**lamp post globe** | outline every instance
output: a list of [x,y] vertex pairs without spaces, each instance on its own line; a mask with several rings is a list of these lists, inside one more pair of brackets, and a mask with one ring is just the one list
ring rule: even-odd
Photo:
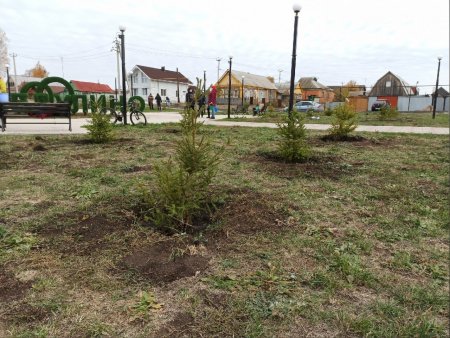
[[302,8],[301,5],[300,5],[296,3],[297,4],[292,5],[294,6],[292,7],[294,12],[296,13],[300,12]]

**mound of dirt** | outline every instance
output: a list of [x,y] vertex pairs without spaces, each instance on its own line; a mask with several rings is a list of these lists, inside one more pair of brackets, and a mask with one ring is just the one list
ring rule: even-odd
[[209,262],[209,258],[204,255],[188,253],[187,246],[171,240],[154,244],[140,249],[123,258],[122,265],[127,269],[134,270],[147,279],[157,284],[162,284],[169,283],[182,278],[193,276],[207,269]]
[[366,143],[371,141],[366,138],[358,135],[345,135],[341,136],[335,135],[325,135],[321,137],[321,140],[328,142],[362,142]]
[[317,155],[309,158],[303,162],[297,163],[287,163],[275,156],[270,156],[270,154],[259,154],[256,156],[250,156],[244,159],[244,160],[257,163],[256,170],[265,171],[280,178],[290,179],[297,178],[324,178],[332,180],[338,180],[342,177],[348,175],[352,175],[354,171],[350,170],[352,166],[345,163],[344,164],[342,159],[336,156],[326,155]]

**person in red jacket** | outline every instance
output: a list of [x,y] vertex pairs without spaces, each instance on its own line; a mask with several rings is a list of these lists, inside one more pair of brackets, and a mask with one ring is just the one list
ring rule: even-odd
[[213,85],[208,97],[208,101],[209,109],[211,113],[211,118],[214,119],[215,119],[215,114],[217,111],[216,98],[217,100],[217,92],[216,87],[217,86]]

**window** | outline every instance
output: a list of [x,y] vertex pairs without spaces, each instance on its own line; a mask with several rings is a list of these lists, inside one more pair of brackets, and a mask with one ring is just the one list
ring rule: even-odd
[[133,77],[133,81],[134,83],[138,83],[138,74],[134,74]]
[[147,96],[148,95],[147,92],[148,94],[148,89],[146,88],[142,88],[142,95]]
[[166,96],[167,94],[166,93],[166,89],[161,89],[161,96]]
[[386,87],[391,87],[391,81],[386,81]]
[[146,83],[148,79],[145,75],[146,74],[141,73],[141,79],[142,83]]
[[134,88],[133,91],[133,96],[137,96],[138,94],[138,89]]

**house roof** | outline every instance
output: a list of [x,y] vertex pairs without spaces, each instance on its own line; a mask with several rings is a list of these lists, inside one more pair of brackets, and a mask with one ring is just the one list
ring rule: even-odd
[[301,77],[299,81],[300,87],[304,90],[319,89],[328,90],[332,90],[332,89],[318,82],[316,77]]
[[70,82],[76,91],[91,93],[114,93],[113,89],[110,88],[109,85],[105,84],[96,83],[71,80]]
[[63,92],[64,92],[65,88],[64,86],[59,86],[51,85],[48,87],[50,87],[54,94],[59,94]]
[[166,70],[164,67],[160,68],[155,68],[139,65],[134,66],[138,68],[146,75],[146,76],[153,80],[160,80],[173,82],[177,82],[177,78],[180,83],[192,84],[192,82],[186,77],[181,73],[176,71]]
[[[447,90],[442,87],[439,87],[437,92],[438,94],[438,96],[445,97],[446,97],[450,96],[450,94]],[[436,91],[433,91],[433,95],[435,92]]]
[[415,91],[413,90],[411,85],[410,85],[400,77],[390,71],[389,71],[379,79],[375,84],[369,94],[369,96],[378,96],[385,95],[386,87],[384,83],[387,79],[391,80],[392,79],[397,80],[399,85],[396,89],[398,96],[405,95],[414,95]]
[[[247,87],[253,87],[257,88],[273,90],[277,90],[277,88],[273,82],[269,80],[269,78],[264,76],[252,74],[247,72],[232,70],[231,73],[232,77],[239,81],[242,81],[242,76],[244,76],[244,85]],[[219,81],[222,80],[228,73],[228,69],[222,76]]]

